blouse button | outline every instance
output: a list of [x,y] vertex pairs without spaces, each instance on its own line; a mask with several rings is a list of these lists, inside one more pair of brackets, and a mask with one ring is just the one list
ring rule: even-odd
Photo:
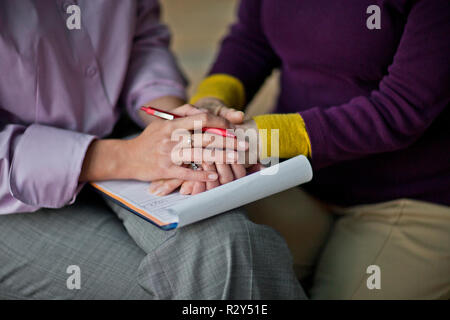
[[97,68],[94,66],[89,66],[91,67],[87,67],[85,73],[88,77],[92,77],[91,78],[95,76],[97,72]]

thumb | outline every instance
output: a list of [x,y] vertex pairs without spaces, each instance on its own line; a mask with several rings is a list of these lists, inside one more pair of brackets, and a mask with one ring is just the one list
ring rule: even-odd
[[245,114],[241,111],[226,107],[222,107],[220,110],[219,115],[223,117],[229,121],[233,124],[239,124],[243,123]]
[[183,182],[183,180],[177,179],[162,179],[164,180],[153,181],[150,186],[149,191],[149,192],[153,194],[153,195],[164,196],[171,193],[180,186]]

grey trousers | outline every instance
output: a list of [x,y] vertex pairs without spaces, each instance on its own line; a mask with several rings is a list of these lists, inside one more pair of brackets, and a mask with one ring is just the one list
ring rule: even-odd
[[[251,222],[241,210],[235,210],[177,230],[163,231],[113,203],[108,205],[100,197],[84,191],[75,204],[58,210],[42,209],[37,212],[0,216],[0,299],[302,299],[306,297],[294,273],[291,255],[284,240],[271,228]],[[77,272],[79,288],[66,285]],[[76,266],[76,272],[68,266]]]

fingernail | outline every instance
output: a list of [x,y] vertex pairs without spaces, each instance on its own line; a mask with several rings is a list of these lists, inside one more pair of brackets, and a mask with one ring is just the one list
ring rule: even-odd
[[152,183],[150,186],[150,192],[154,194],[158,194],[159,192],[167,187],[163,182],[159,182],[157,183]]
[[208,180],[209,179],[213,181],[217,180],[218,179],[218,175],[215,173],[211,174],[209,174],[208,176]]
[[159,189],[151,191],[150,192],[150,193],[156,196],[160,195],[160,193]]
[[157,190],[160,185],[161,184],[151,184],[149,190],[150,193],[155,194]]
[[163,186],[162,184],[162,186],[158,188],[158,195],[162,195],[166,194],[168,190],[168,186],[164,184]]
[[228,154],[227,152],[227,157],[228,159],[233,160],[235,158],[235,154],[233,152],[229,152]]
[[237,112],[241,115],[242,115],[243,118],[245,116],[244,112],[240,111]]
[[180,190],[180,194],[185,195],[188,193],[186,191],[185,188],[182,187]]

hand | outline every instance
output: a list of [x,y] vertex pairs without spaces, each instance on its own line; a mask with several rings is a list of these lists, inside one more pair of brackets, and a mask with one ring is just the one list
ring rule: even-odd
[[[169,179],[154,181],[150,187],[150,192],[156,195],[164,196],[170,193],[181,186],[180,191],[181,194],[196,194],[213,188],[240,178],[246,175],[246,171],[244,166],[239,164],[226,164],[202,163],[202,169],[209,171],[214,171],[218,173],[219,177],[218,181],[203,183],[204,182],[184,181],[180,179]],[[221,100],[210,97],[199,99],[195,104],[197,107],[208,111],[213,114],[224,118],[234,124],[240,124],[244,125],[244,112],[227,107]]]
[[245,165],[239,164],[233,164],[229,165],[225,164],[202,163],[203,170],[212,172],[214,171],[218,173],[219,177],[218,181],[203,182],[189,181],[184,181],[180,179],[167,179],[155,181],[150,185],[150,192],[156,195],[163,196],[169,194],[181,186],[180,193],[185,195],[192,194],[192,195],[206,191],[221,185],[243,177],[248,173],[252,173],[261,170],[262,166],[258,163],[259,157],[259,139],[257,126],[254,120],[248,120],[239,125],[235,125],[235,129],[251,130],[255,130],[255,134],[256,138],[254,142],[256,145],[251,145],[247,146],[248,150],[245,154]]
[[235,180],[244,177],[247,172],[244,166],[239,164],[232,164],[230,165],[226,164],[208,163],[204,162],[198,170],[200,171],[205,170],[209,172],[217,172],[219,179],[214,181],[201,182],[197,181],[190,181],[179,179],[164,179],[153,182],[150,187],[150,192],[155,195],[162,196],[169,194],[181,186],[180,193],[184,195],[192,194],[193,195],[206,191]]
[[[180,193],[185,194],[195,194],[207,190],[209,190],[219,185],[227,183],[240,178],[246,175],[246,171],[243,165],[237,164],[233,164],[229,165],[225,164],[202,164],[206,166],[205,170],[216,170],[219,175],[219,180],[220,184],[215,183],[203,183],[186,182],[181,186]],[[245,114],[241,111],[228,107],[219,99],[212,97],[206,97],[197,101],[195,105],[200,108],[205,109],[215,115],[225,118],[233,124],[243,124]]]
[[[87,152],[80,177],[80,181],[87,181],[113,179],[132,179],[144,181],[151,181],[166,178],[199,181],[214,181],[218,179],[217,173],[213,171],[197,171],[177,165],[172,160],[172,150],[181,143],[172,140],[172,133],[178,129],[193,130],[200,120],[203,127],[233,128],[233,125],[224,119],[199,110],[189,105],[185,105],[172,111],[184,117],[170,121],[155,120],[136,138],[127,141],[119,140],[98,140],[91,144]],[[220,139],[212,141],[200,140],[201,146],[189,147],[189,152],[183,152],[181,160],[185,162],[193,162],[195,156],[201,155],[206,161],[224,163],[237,160],[236,144],[233,150],[216,149],[213,154],[203,147],[212,144],[214,148],[223,143]]]
[[[210,162],[225,163],[229,163],[237,160],[237,144],[233,145],[234,150],[224,150],[225,142],[225,138],[213,135],[209,134],[201,134],[201,137],[189,134],[189,139],[194,142],[194,147],[190,144],[185,146],[183,142],[173,140],[172,136],[175,130],[192,130],[196,129],[196,123],[201,122],[202,127],[234,128],[228,121],[224,119],[199,110],[189,105],[185,105],[174,110],[174,113],[184,117],[170,121],[160,120],[155,121],[144,130],[141,135],[134,139],[129,141],[128,146],[128,154],[132,154],[135,161],[131,161],[133,169],[136,173],[134,179],[146,181],[151,181],[163,178],[174,178],[186,180],[201,181],[213,181],[217,179],[217,175],[215,172],[203,171],[197,171],[175,164],[174,161],[180,161],[180,164],[185,163],[196,162],[198,158]],[[181,153],[173,153],[174,148],[178,147],[182,146],[180,149]],[[206,147],[214,148],[214,152],[205,148]],[[148,170],[148,168],[154,168],[157,170]],[[210,175],[216,179],[208,178]],[[176,160],[173,155],[177,155]],[[210,139],[214,136],[216,139]]]
[[236,110],[227,106],[220,100],[216,98],[210,97],[206,97],[199,100],[194,105],[199,108],[208,110],[212,114],[222,117],[234,124],[239,124],[243,123],[244,119],[244,112]]

